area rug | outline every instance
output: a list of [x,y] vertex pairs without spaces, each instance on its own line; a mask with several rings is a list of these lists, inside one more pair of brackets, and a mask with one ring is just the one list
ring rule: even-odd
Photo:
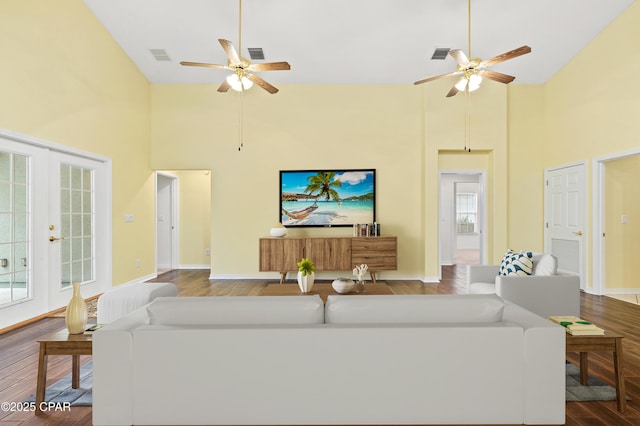
[[[80,387],[76,389],[71,388],[71,374],[68,375],[46,388],[45,393],[45,401],[57,403],[70,403],[71,406],[92,406],[92,362],[90,361],[80,368]],[[33,395],[25,402],[35,402],[35,395]]]
[[588,386],[583,386],[580,381],[580,371],[579,367],[570,363],[566,363],[566,401],[601,401],[616,400],[616,389],[591,376],[588,377]]
[[[87,303],[87,307],[88,317],[91,318],[96,318],[97,316],[97,298],[85,302]],[[66,311],[66,309],[62,310],[62,311],[51,314],[50,317],[65,317]]]

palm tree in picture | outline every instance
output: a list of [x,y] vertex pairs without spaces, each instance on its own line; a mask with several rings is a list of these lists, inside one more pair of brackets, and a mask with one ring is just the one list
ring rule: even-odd
[[317,175],[308,177],[309,183],[304,191],[311,194],[315,194],[316,198],[324,198],[325,201],[329,201],[329,199],[340,200],[340,196],[338,192],[335,188],[339,188],[342,186],[342,182],[338,180],[334,180],[336,173],[334,172],[319,172]]

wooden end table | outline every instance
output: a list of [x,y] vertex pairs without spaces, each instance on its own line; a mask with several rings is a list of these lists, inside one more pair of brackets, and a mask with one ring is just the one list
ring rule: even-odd
[[[324,303],[326,303],[327,297],[332,294],[336,295],[340,294],[333,289],[331,284],[325,283],[315,283],[310,293],[302,293],[298,285],[296,284],[270,284],[263,288],[259,295],[270,296],[310,295],[319,294]],[[366,292],[360,293],[348,293],[348,295],[355,295],[359,294],[366,295],[389,295],[394,294],[389,286],[385,283],[378,282],[376,283],[366,283],[364,286]]]
[[35,414],[38,415],[42,414],[41,405],[44,401],[45,396],[48,355],[72,355],[72,388],[78,389],[80,380],[80,355],[92,355],[92,334],[71,334],[65,329],[38,340],[40,344],[38,369],[36,395],[36,409]]
[[616,394],[618,411],[624,412],[626,405],[626,395],[623,368],[623,353],[622,342],[623,336],[605,330],[605,335],[572,335],[567,332],[566,339],[566,352],[580,352],[580,380],[583,385],[588,385],[588,352],[612,352],[614,370]]

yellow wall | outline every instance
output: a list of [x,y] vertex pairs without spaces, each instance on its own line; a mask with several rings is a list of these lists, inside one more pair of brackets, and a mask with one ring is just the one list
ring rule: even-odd
[[[154,183],[149,165],[150,117],[149,97],[150,85],[81,0],[3,0],[0,6],[0,48],[4,59],[0,68],[0,92],[3,100],[0,104],[0,127],[60,144],[110,157],[113,162],[113,283],[119,284],[154,272]],[[135,214],[135,223],[123,223],[124,214]],[[141,259],[141,268],[135,268],[135,259]]]
[[542,252],[544,248],[544,157],[549,152],[544,149],[545,140],[544,103],[543,85],[510,85],[508,93],[508,129],[509,141],[507,161],[508,170],[508,247],[517,250],[521,249]]
[[[212,201],[211,221],[212,225],[212,272],[213,276],[258,275],[258,238],[268,235],[270,229],[279,219],[279,170],[349,168],[375,168],[377,172],[377,221],[381,224],[384,235],[397,235],[399,239],[399,271],[384,276],[422,276],[422,166],[420,137],[421,127],[421,93],[412,86],[315,86],[281,85],[278,95],[270,95],[260,90],[252,90],[244,94],[244,149],[238,152],[239,93],[217,94],[215,86],[154,85],[152,89],[153,127],[152,167],[159,169],[184,168],[211,169]],[[316,229],[290,229],[289,235],[352,235],[351,228]]]
[[[486,205],[487,219],[486,257],[489,264],[498,261],[507,247],[507,87],[490,81],[483,82],[482,88],[470,95],[469,104],[463,93],[451,98],[445,97],[453,82],[446,79],[421,86],[424,93],[424,137],[425,179],[425,232],[423,241],[425,248],[425,276],[430,277],[439,277],[438,244],[438,186],[440,170],[479,170],[486,167],[487,201]],[[466,111],[469,111],[469,125],[466,137],[465,130]],[[463,151],[468,141],[472,152]]]
[[[587,160],[587,205],[591,207],[591,160],[597,157],[638,148],[638,136],[640,132],[640,85],[633,84],[640,72],[640,46],[637,42],[640,38],[640,2],[636,1],[603,31],[543,87],[545,135],[541,168]],[[592,287],[591,268],[592,234],[592,208],[587,209],[588,224],[585,234],[587,250],[587,286]]]
[[[378,190],[377,217],[385,234],[400,237],[399,271],[384,276],[437,277],[438,173],[441,167],[464,169],[469,156],[464,153],[464,97],[444,98],[452,81],[441,81],[423,85],[337,86],[281,85],[281,92],[272,96],[257,88],[244,94],[244,150],[238,153],[239,93],[218,94],[215,85],[175,86],[149,84],[80,0],[4,0],[0,9],[0,45],[7,60],[0,69],[0,90],[6,102],[0,103],[0,127],[113,158],[113,279],[116,284],[154,273],[154,181],[151,169],[211,169],[211,262],[213,275],[257,275],[257,237],[265,235],[278,217],[278,169],[339,168],[377,168]],[[583,160],[638,147],[640,86],[632,83],[640,71],[640,4],[638,0],[544,86],[505,86],[489,81],[472,95],[471,148],[481,153],[489,169],[490,262],[498,260],[506,247],[540,249],[543,241],[543,168]],[[292,229],[289,235],[351,235],[348,229]],[[123,224],[123,214],[134,214],[136,222]],[[142,268],[135,268],[135,258],[142,260]]]
[[[605,278],[608,288],[625,288],[636,289],[640,288],[635,267],[637,253],[640,253],[640,185],[640,156],[636,155],[606,163],[605,182],[605,231],[606,257]],[[627,215],[627,224],[622,224],[622,215]]]

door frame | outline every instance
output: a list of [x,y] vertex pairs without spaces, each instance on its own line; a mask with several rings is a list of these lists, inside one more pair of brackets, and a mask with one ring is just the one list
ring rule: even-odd
[[[588,217],[587,188],[587,160],[579,161],[555,166],[544,169],[544,215],[543,219],[544,223],[544,253],[550,253],[551,249],[551,245],[548,225],[550,216],[550,208],[551,204],[549,199],[550,193],[548,183],[549,176],[551,172],[562,169],[579,166],[583,166],[583,180],[582,185],[584,193],[582,197],[582,206],[580,207],[583,211],[585,221],[584,226],[585,232],[588,228]],[[579,242],[581,250],[579,262],[580,262],[580,285],[581,289],[586,291],[587,287],[587,239],[588,235],[583,235]]]
[[592,201],[592,212],[593,218],[592,222],[593,234],[592,243],[593,247],[592,252],[592,290],[593,294],[602,295],[606,295],[606,254],[604,237],[605,227],[605,208],[604,203],[606,199],[605,195],[606,163],[609,162],[640,154],[640,149],[636,149],[594,158],[592,165],[593,170],[592,183],[593,188]]
[[[479,187],[478,194],[478,219],[480,239],[479,245],[480,247],[480,264],[486,264],[486,236],[485,238],[487,224],[486,205],[486,170],[439,170],[438,179],[438,230],[440,230],[440,223],[442,223],[442,210],[443,206],[442,199],[442,185],[443,175],[478,176],[478,183]],[[438,231],[438,241],[439,277],[442,277],[442,237],[442,233]],[[452,228],[455,231],[455,224],[452,222]],[[453,210],[455,216],[455,202]],[[455,238],[455,232],[451,235]],[[455,182],[454,184],[454,192],[455,190]]]
[[[112,162],[110,158],[93,153],[35,137],[6,129],[0,128],[0,137],[9,141],[41,149],[47,152],[43,156],[47,160],[40,166],[49,168],[51,151],[87,159],[101,163],[105,178],[103,182],[104,190],[102,195],[105,208],[103,224],[96,224],[96,231],[100,233],[98,241],[102,244],[101,253],[101,261],[104,266],[102,270],[103,274],[101,281],[98,285],[89,287],[90,291],[84,290],[83,297],[88,298],[104,292],[112,286],[112,260],[113,256],[112,215],[113,206],[112,201]],[[46,289],[46,293],[44,302],[39,306],[40,316],[65,305],[59,305],[59,301],[53,300]],[[48,272],[48,256],[37,258],[38,252],[49,253],[48,242],[43,251],[32,246],[32,262],[37,262]],[[41,235],[48,235],[48,233],[43,234],[40,229],[48,229],[48,223],[34,222],[32,218],[32,231],[39,240],[46,241]],[[11,322],[17,324],[29,320],[34,317],[31,312],[15,316],[10,314]],[[71,287],[59,291],[71,293]],[[48,177],[48,169],[42,172]],[[0,329],[7,324],[1,323]],[[49,192],[48,186],[45,190]],[[32,177],[33,171],[30,171]],[[47,200],[47,209],[49,204]]]
[[170,269],[179,269],[179,258],[180,254],[179,247],[179,202],[178,183],[179,177],[170,173],[162,171],[156,171],[155,188],[155,236],[156,246],[155,265],[156,273],[158,270],[158,240],[158,229],[157,225],[158,219],[158,179],[162,177],[171,180],[170,186],[171,194],[170,193],[171,217],[172,225],[170,239],[171,239],[170,250]]

